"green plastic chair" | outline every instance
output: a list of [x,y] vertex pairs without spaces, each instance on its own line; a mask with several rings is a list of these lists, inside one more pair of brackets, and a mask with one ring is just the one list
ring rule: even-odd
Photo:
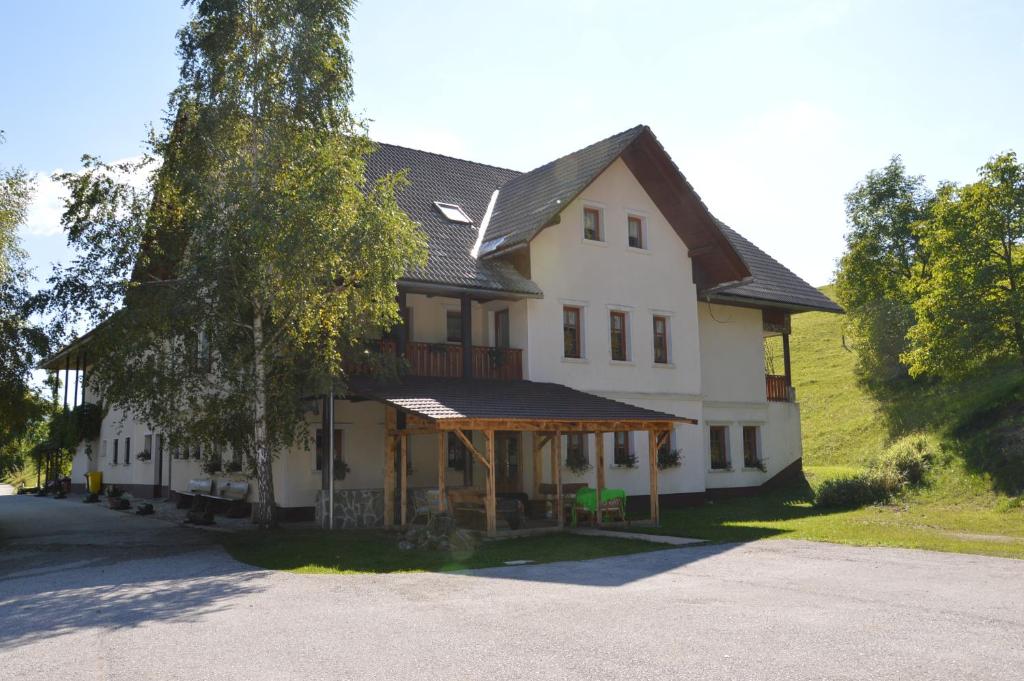
[[[572,524],[575,528],[577,524],[577,509],[583,510],[592,514],[595,518],[597,514],[597,490],[593,488],[585,487],[577,490],[575,501],[572,508]],[[601,491],[601,500],[603,505],[607,502],[617,499],[621,500],[623,520],[625,519],[626,497],[625,489],[615,488],[603,488]]]

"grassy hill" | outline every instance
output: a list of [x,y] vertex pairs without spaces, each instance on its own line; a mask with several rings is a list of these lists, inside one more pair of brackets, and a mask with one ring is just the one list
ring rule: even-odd
[[[865,545],[881,545],[976,553],[1024,558],[1024,421],[1024,373],[1018,365],[1000,366],[956,385],[909,383],[880,396],[863,391],[854,374],[855,355],[843,337],[843,316],[807,312],[794,317],[791,341],[794,381],[802,412],[804,459],[807,482],[765,496],[712,503],[701,508],[667,512],[664,524],[672,533],[723,541],[786,537]],[[825,479],[862,469],[900,437],[925,437],[936,455],[925,485],[902,495],[889,504],[844,511],[827,511],[813,506],[813,489]]]

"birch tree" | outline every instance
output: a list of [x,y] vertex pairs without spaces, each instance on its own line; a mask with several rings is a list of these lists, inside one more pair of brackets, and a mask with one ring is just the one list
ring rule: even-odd
[[[165,130],[151,135],[151,155],[138,164],[114,168],[89,158],[84,172],[63,177],[72,194],[63,221],[79,257],[53,277],[50,302],[68,323],[84,312],[98,326],[89,343],[92,388],[167,434],[170,448],[201,445],[209,452],[243,455],[255,462],[257,497],[253,518],[263,526],[274,523],[273,457],[303,436],[302,398],[342,387],[346,362],[363,355],[366,338],[398,322],[397,281],[408,267],[423,263],[425,243],[422,233],[397,206],[395,198],[405,179],[393,175],[368,184],[364,177],[365,158],[373,149],[362,124],[349,111],[352,89],[348,35],[351,4],[348,0],[189,0],[194,16],[179,32],[180,84],[170,97]],[[137,188],[116,178],[146,172],[149,181]]]

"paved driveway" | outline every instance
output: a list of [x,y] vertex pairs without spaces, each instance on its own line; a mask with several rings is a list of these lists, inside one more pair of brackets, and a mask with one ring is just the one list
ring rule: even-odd
[[14,679],[233,679],[507,679],[511,678],[808,679],[1020,679],[1024,673],[1024,561],[900,550],[855,548],[802,542],[769,541],[737,546],[701,546],[585,562],[493,569],[458,575],[429,574],[334,576],[275,573],[251,569],[230,559],[205,533],[72,501],[0,496],[0,619],[0,677]]

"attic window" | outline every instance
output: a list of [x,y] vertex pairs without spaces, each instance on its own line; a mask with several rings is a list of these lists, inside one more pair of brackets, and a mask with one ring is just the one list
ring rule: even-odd
[[465,214],[461,207],[455,204],[448,203],[434,202],[434,204],[441,213],[450,221],[468,224],[472,224],[472,220]]

